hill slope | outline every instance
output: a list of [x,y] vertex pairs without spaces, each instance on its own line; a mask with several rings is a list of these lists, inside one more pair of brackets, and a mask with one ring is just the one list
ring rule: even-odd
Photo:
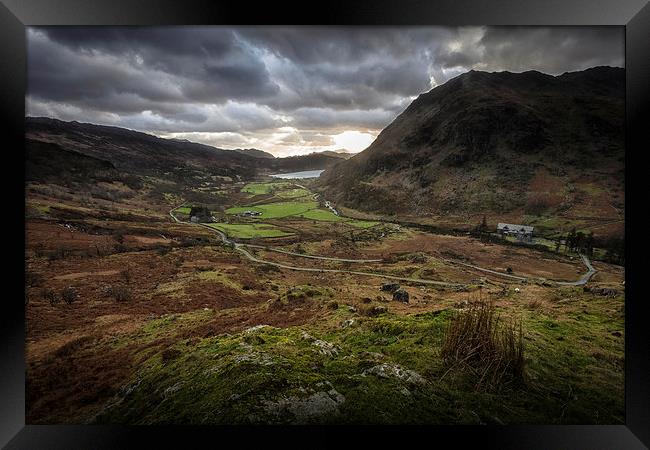
[[624,205],[624,68],[598,67],[582,71],[553,76],[534,71],[519,73],[491,73],[472,71],[459,76],[420,96],[382,132],[366,150],[326,170],[319,179],[320,188],[328,198],[343,205],[377,213],[413,216],[492,214],[525,221],[528,216],[600,216],[612,219],[621,218]]
[[234,149],[233,151],[246,155],[259,158],[265,158],[272,159],[276,157],[270,153],[260,150],[252,148],[248,149]]
[[197,171],[211,175],[250,178],[260,174],[288,171],[323,169],[345,158],[341,156],[314,154],[285,158],[274,158],[271,154],[255,149],[247,149],[225,150],[206,145],[178,139],[165,139],[144,133],[116,127],[104,126],[85,123],[60,121],[56,119],[27,117],[26,125],[27,160],[42,162],[43,158],[39,155],[47,148],[50,152],[57,148],[65,151],[55,156],[60,161],[80,155],[109,163],[116,169],[124,173],[139,175],[190,177]]

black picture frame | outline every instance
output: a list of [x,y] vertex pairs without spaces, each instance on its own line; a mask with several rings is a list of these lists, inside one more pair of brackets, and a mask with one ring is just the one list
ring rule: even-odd
[[309,443],[339,445],[347,442],[338,436],[341,431],[352,431],[361,435],[366,443],[394,438],[401,443],[413,438],[424,438],[424,444],[438,445],[446,440],[455,447],[471,444],[489,448],[514,449],[638,449],[650,447],[650,338],[643,308],[643,275],[646,244],[631,241],[642,236],[644,209],[643,157],[649,144],[650,56],[650,4],[645,0],[524,0],[476,1],[465,0],[425,1],[404,0],[355,2],[336,1],[319,4],[266,2],[253,6],[247,2],[194,0],[177,1],[75,0],[1,0],[0,9],[0,121],[5,142],[8,138],[13,144],[5,147],[4,198],[6,209],[17,212],[5,220],[5,241],[15,243],[9,255],[19,261],[24,258],[24,241],[9,236],[24,236],[24,216],[19,213],[24,204],[24,142],[26,59],[26,25],[168,25],[229,24],[458,25],[625,25],[626,71],[626,330],[625,356],[626,424],[617,426],[494,426],[378,427],[355,428],[337,427],[265,427],[259,428],[157,427],[25,425],[24,305],[19,294],[24,290],[24,268],[16,263],[7,264],[5,283],[14,289],[3,291],[0,334],[1,379],[0,388],[0,444],[12,449],[132,448],[187,448],[226,445],[226,438],[234,438],[237,446],[247,445],[250,439],[262,437],[267,445],[276,440],[283,444],[302,441],[287,433],[299,433]]

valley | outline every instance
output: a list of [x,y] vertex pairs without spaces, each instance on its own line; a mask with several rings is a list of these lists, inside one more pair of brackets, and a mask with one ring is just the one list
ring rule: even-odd
[[[579,280],[587,270],[578,254],[540,250],[507,242],[490,242],[468,233],[435,233],[369,217],[354,209],[336,215],[313,189],[314,179],[290,180],[264,177],[241,181],[218,179],[156,195],[162,181],[149,177],[135,190],[120,180],[98,182],[93,190],[81,188],[86,181],[28,183],[26,224],[28,421],[32,423],[177,423],[200,424],[239,423],[508,423],[578,423],[623,421],[624,268],[594,259],[595,271],[586,288],[558,284]],[[502,320],[521,320],[526,351],[526,380],[514,380],[488,389],[475,387],[473,376],[444,362],[440,354],[449,320],[479,299],[492,301]],[[392,280],[409,295],[406,303],[381,287]],[[192,224],[191,211],[209,211],[209,219]],[[198,202],[194,194],[215,191],[213,202]],[[101,198],[119,192],[112,201]]]
[[[24,179],[24,331],[25,425],[125,425],[126,440],[109,431],[109,442],[131,442],[130,426],[308,425],[416,425],[626,425],[614,434],[638,443],[631,415],[641,418],[638,402],[628,403],[641,379],[628,370],[638,362],[627,302],[643,302],[627,291],[629,254],[639,241],[626,232],[626,169],[633,143],[627,137],[637,126],[638,101],[626,103],[626,91],[640,78],[626,69],[627,36],[639,35],[624,26],[224,25],[214,26],[26,26],[17,48],[26,50],[18,65],[25,64]],[[539,447],[558,445],[560,436],[514,433]],[[64,448],[68,433],[48,430],[52,446]],[[583,445],[590,446],[601,435],[580,427]],[[70,445],[101,445],[94,433],[89,439],[68,439]],[[31,442],[33,429],[19,431],[12,443]],[[13,391],[8,407],[20,410],[23,391]],[[485,433],[516,445],[494,427]],[[16,347],[12,322],[8,351]]]

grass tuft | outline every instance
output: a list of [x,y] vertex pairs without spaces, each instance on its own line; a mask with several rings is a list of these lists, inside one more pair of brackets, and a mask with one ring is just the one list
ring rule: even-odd
[[441,354],[444,363],[448,368],[446,373],[453,369],[465,370],[475,381],[476,390],[484,390],[496,389],[512,382],[523,382],[525,378],[525,368],[523,334],[521,321],[501,321],[492,301],[479,300],[469,302],[467,307],[451,318],[446,331],[441,350]]

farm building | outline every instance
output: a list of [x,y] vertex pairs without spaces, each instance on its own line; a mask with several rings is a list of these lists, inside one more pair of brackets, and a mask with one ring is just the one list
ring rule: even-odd
[[207,222],[212,222],[212,216],[208,208],[199,206],[193,206],[190,211],[190,220],[192,223]]
[[497,232],[503,236],[515,236],[518,240],[523,241],[531,242],[533,237],[533,233],[534,227],[517,224],[499,223],[497,225]]
[[262,213],[258,211],[248,210],[245,211],[239,214],[240,216],[247,217],[253,217],[262,215]]

